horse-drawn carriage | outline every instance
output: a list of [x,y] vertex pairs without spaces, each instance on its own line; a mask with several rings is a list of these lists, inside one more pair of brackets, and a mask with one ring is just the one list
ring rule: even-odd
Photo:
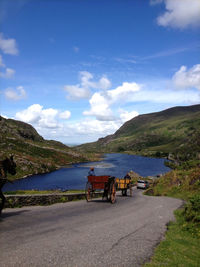
[[116,184],[115,177],[107,176],[88,176],[88,181],[86,184],[85,193],[87,202],[88,201],[90,201],[94,196],[95,198],[95,191],[98,190],[104,190],[103,193],[103,199],[105,198],[113,204],[115,202],[116,198]]
[[132,190],[132,186],[131,179],[127,178],[122,178],[124,179],[118,178],[116,178],[117,190],[120,190],[122,194],[122,196],[127,196],[128,189],[129,191],[129,196],[132,196],[133,191]]
[[85,191],[86,199],[88,202],[93,198],[95,197],[95,192],[104,190],[103,191],[103,199],[105,198],[112,203],[114,203],[116,199],[116,190],[121,190],[122,192],[122,196],[127,196],[127,192],[129,189],[129,195],[132,196],[132,186],[131,179],[127,178],[122,179],[109,176],[97,176],[91,175],[89,176],[88,177],[88,182],[87,180]]

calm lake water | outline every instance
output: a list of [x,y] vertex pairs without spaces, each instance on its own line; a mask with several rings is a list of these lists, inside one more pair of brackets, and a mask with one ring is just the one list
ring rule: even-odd
[[164,165],[165,159],[149,158],[140,156],[123,154],[116,153],[114,154],[105,154],[103,160],[99,162],[95,162],[75,164],[70,167],[60,169],[56,171],[47,174],[37,175],[32,176],[25,179],[17,180],[12,184],[8,183],[4,186],[3,191],[28,190],[35,189],[40,190],[59,189],[63,190],[78,189],[84,189],[87,179],[87,175],[90,168],[92,165],[95,169],[95,175],[109,175],[119,177],[124,177],[126,173],[132,170],[142,176],[152,176],[163,173],[168,172],[170,169]]

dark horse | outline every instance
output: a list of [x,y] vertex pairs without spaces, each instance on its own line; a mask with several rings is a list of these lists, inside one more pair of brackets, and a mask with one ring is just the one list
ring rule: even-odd
[[1,212],[4,207],[5,202],[5,198],[2,192],[2,188],[7,181],[11,182],[7,179],[7,172],[11,174],[11,175],[15,175],[16,173],[16,164],[13,159],[13,156],[12,156],[9,158],[4,159],[6,160],[0,161],[0,200],[1,198],[0,207],[0,215],[1,213]]

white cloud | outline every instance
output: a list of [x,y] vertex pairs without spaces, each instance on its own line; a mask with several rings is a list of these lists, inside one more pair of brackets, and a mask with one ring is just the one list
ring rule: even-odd
[[111,87],[111,83],[106,77],[102,77],[97,84],[97,86],[96,87],[101,89],[106,90]]
[[8,119],[8,116],[5,115],[1,113],[0,112],[0,116],[6,119]]
[[6,68],[5,71],[6,72],[0,72],[0,77],[3,78],[7,78],[8,79],[13,77],[15,73],[15,70],[14,70],[10,68]]
[[71,112],[67,110],[68,111],[61,112],[59,115],[60,118],[63,119],[69,119],[71,116]]
[[108,96],[111,100],[112,104],[114,102],[122,101],[127,102],[129,101],[129,97],[135,94],[135,92],[140,91],[141,87],[141,86],[136,83],[133,82],[133,83],[124,82],[123,84],[115,89],[111,90],[108,91]]
[[79,74],[81,82],[81,86],[84,88],[91,88],[89,87],[93,88],[95,87],[95,83],[91,81],[93,79],[93,75],[90,73],[86,71],[81,71]]
[[24,88],[22,87],[24,86],[18,86],[15,91],[13,88],[8,88],[5,90],[5,94],[6,98],[12,100],[16,101],[22,99],[24,99],[26,96],[26,92]]
[[91,107],[90,110],[86,111],[83,112],[83,115],[90,116],[95,116],[97,120],[102,120],[109,121],[115,120],[119,119],[115,116],[113,114],[111,107],[114,104],[119,103],[123,104],[129,102],[130,98],[132,99],[135,93],[141,89],[140,85],[133,83],[124,82],[121,86],[117,87],[116,89],[99,92],[94,93],[90,100],[89,101]]
[[181,66],[181,68],[177,71],[173,77],[173,81],[176,87],[179,88],[185,89],[188,88],[196,88],[200,90],[200,64],[196,64],[190,69],[188,71],[186,66]]
[[70,126],[74,134],[83,135],[96,136],[97,138],[108,135],[113,133],[120,127],[121,123],[112,121],[101,121],[93,119],[94,120],[89,119],[83,120],[77,123],[71,124],[71,126]]
[[64,89],[68,94],[68,98],[73,100],[86,99],[90,97],[90,90],[87,88],[83,88],[78,85],[66,85],[65,87],[64,85]]
[[17,45],[16,44],[16,40],[14,39],[5,39],[2,32],[1,34],[0,32],[0,49],[4,52],[2,53],[13,55],[17,55],[18,53]]
[[[42,105],[37,104],[33,104],[26,109],[16,113],[15,119],[20,120],[33,125],[36,129],[44,138],[50,139],[61,140],[59,141],[69,142],[69,140],[79,140],[79,142],[83,142],[83,140],[93,141],[103,136],[114,133],[122,124],[122,120],[114,121],[101,121],[94,119],[89,118],[85,118],[77,122],[77,121],[73,122],[73,121],[68,122],[66,119],[70,117],[71,113],[67,110],[63,112],[56,109],[48,108],[50,109],[44,109]],[[65,120],[58,121],[60,118]]]
[[[200,26],[200,1],[198,0],[164,0],[164,1],[166,8],[166,12],[162,15],[157,18],[157,23],[162,26],[170,26],[175,28],[179,28],[181,29],[186,28],[190,26]],[[161,2],[162,1],[154,1],[153,0],[154,4]]]
[[38,132],[45,138],[50,139],[59,140],[67,144],[68,143],[80,143],[96,141],[98,138],[106,136],[112,134],[117,130],[118,130],[121,125],[121,121],[99,121],[94,119],[90,119],[86,118],[77,122],[73,122],[63,123],[59,125],[61,127],[54,129],[37,127]]
[[32,124],[36,123],[40,120],[41,116],[42,110],[43,107],[41,105],[37,104],[34,104],[32,105],[25,110],[15,113],[17,114],[15,115],[16,119],[23,121],[27,123],[31,123]]
[[91,108],[89,111],[85,111],[84,110],[83,115],[90,116],[94,116],[98,119],[96,120],[105,121],[110,121],[114,120],[114,117],[110,108],[110,102],[106,96],[107,95],[103,95],[103,93],[95,92],[92,97],[89,101],[91,106]]
[[122,118],[117,119],[119,120],[111,121],[101,121],[96,119],[86,118],[81,120],[77,122],[72,122],[72,121],[60,124],[60,127],[55,129],[40,128],[40,127],[37,128],[42,136],[49,139],[53,139],[60,140],[66,143],[74,142],[77,143],[77,139],[80,143],[86,142],[90,142],[95,141],[99,138],[112,134],[119,129],[125,121],[126,121],[133,118],[133,117],[138,115],[138,113],[134,111],[132,112],[128,112],[124,110],[120,110]]
[[124,123],[129,120],[130,120],[139,115],[140,114],[136,111],[133,111],[129,112],[124,110],[120,110],[121,114],[120,113],[120,118],[122,122],[123,123]]
[[97,82],[93,81],[93,75],[90,73],[86,71],[82,71],[79,73],[80,79],[80,84],[74,85],[66,85],[65,84],[64,89],[68,94],[68,98],[75,100],[84,99],[84,98],[87,99],[89,98],[91,94],[90,89],[101,89],[105,90],[109,88],[111,86],[111,82],[105,77],[104,76],[100,79]]
[[69,116],[64,119],[69,119],[71,113],[69,111],[61,112],[56,109],[51,108],[45,109],[41,105],[37,104],[33,104],[26,109],[22,111],[16,113],[15,118],[19,120],[23,121],[27,123],[33,124],[36,128],[41,130],[45,128],[51,128],[53,129],[62,127],[59,121],[59,118],[63,118],[64,114]]

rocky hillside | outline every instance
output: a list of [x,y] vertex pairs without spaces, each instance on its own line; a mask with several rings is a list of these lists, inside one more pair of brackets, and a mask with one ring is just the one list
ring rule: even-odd
[[10,155],[10,154],[14,154],[14,157],[17,164],[17,175],[11,178],[15,179],[23,177],[28,175],[49,172],[56,169],[60,167],[68,164],[86,161],[90,160],[90,156],[77,152],[73,151],[72,149],[65,145],[59,142],[51,140],[46,140],[41,136],[37,132],[32,126],[28,124],[23,122],[10,119],[6,119],[0,116],[0,158],[1,160]]
[[191,158],[200,159],[200,105],[192,105],[194,106],[176,107],[159,112],[142,115],[136,117],[128,121],[113,134],[104,138],[100,138],[97,142],[90,143],[77,147],[78,150],[93,151],[116,152],[125,152],[150,156],[163,157],[168,157],[179,160],[186,160]]

